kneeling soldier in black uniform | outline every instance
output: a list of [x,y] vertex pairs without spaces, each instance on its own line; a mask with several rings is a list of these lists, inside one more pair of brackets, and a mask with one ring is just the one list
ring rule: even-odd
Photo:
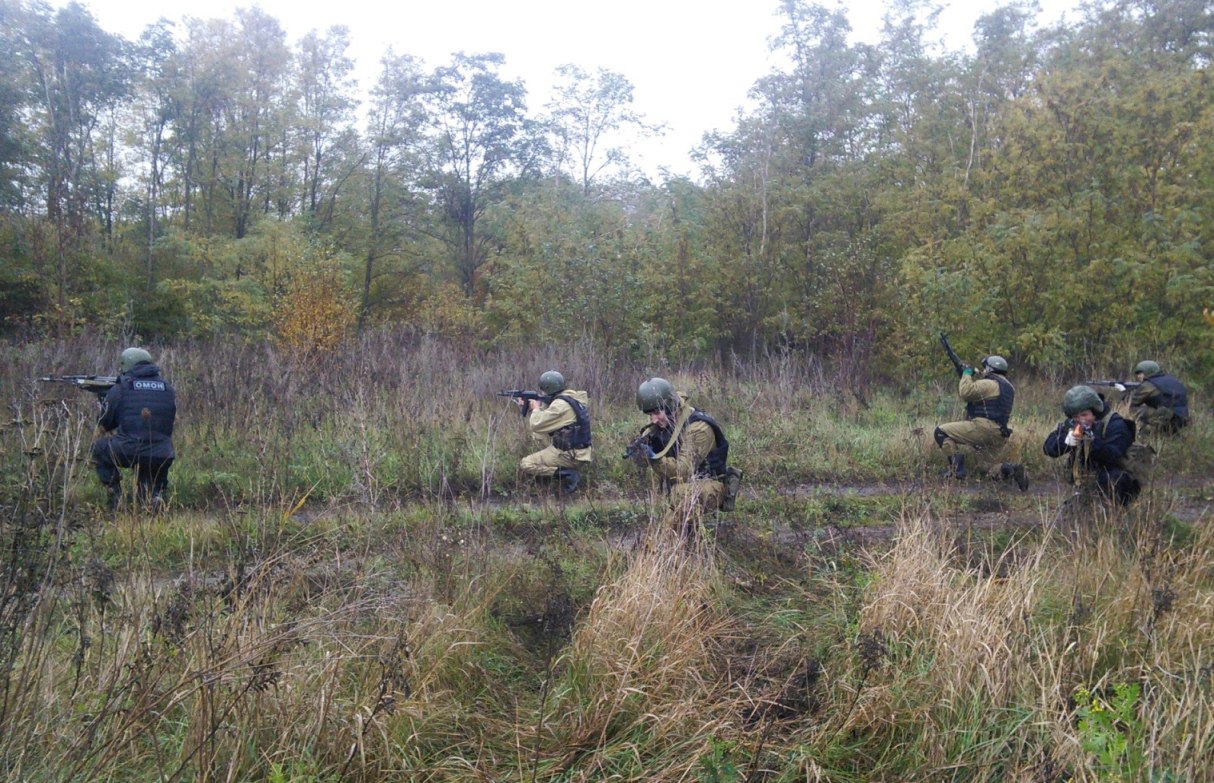
[[1110,409],[1103,398],[1092,387],[1082,385],[1071,388],[1065,393],[1062,406],[1066,419],[1049,435],[1043,445],[1044,454],[1052,458],[1067,456],[1070,480],[1081,494],[1092,495],[1087,490],[1094,486],[1101,496],[1123,506],[1129,503],[1141,492],[1141,483],[1127,466],[1127,457],[1135,440],[1135,425]]
[[171,384],[164,380],[148,352],[140,348],[128,348],[122,352],[118,380],[103,399],[99,427],[110,435],[93,443],[91,454],[98,477],[109,493],[109,509],[116,509],[122,496],[120,468],[134,468],[136,475],[139,499],[156,507],[163,503],[170,468],[175,456],[172,439],[176,410],[175,392]]

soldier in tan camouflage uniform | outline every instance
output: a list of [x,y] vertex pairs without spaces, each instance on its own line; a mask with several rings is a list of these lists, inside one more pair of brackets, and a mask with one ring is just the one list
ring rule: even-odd
[[562,494],[569,494],[577,490],[582,473],[592,461],[591,432],[587,392],[567,389],[564,377],[557,371],[551,370],[542,374],[539,381],[540,390],[550,399],[547,404],[535,399],[526,400],[516,399],[525,417],[528,431],[539,440],[549,442],[546,447],[523,458],[518,469],[524,476],[560,479]]
[[706,513],[718,510],[732,510],[742,472],[727,465],[729,444],[719,424],[708,414],[691,406],[685,395],[677,393],[667,380],[654,377],[642,383],[637,392],[637,407],[651,419],[633,446],[669,489],[669,508],[663,518],[663,523],[686,537],[695,536]]
[[949,468],[946,476],[963,480],[966,476],[965,461],[968,453],[984,463],[984,469],[991,478],[1003,480],[1014,480],[1022,491],[1027,490],[1029,483],[1023,464],[1000,462],[1010,433],[1008,425],[1014,402],[1015,389],[1006,376],[1008,365],[1004,357],[993,355],[985,358],[982,363],[982,376],[975,379],[974,368],[965,365],[959,383],[959,395],[966,404],[966,420],[942,424],[935,429],[934,438],[937,444],[948,456]]

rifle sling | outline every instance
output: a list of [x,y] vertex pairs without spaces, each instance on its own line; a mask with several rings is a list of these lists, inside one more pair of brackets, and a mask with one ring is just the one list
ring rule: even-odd
[[694,408],[690,405],[685,403],[682,411],[675,425],[670,438],[666,446],[660,452],[655,455],[654,459],[660,459],[664,457],[676,443],[684,426],[694,411]]

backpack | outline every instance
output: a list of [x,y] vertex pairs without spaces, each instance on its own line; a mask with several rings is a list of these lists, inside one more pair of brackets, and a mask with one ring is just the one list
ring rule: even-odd
[[[1127,449],[1118,466],[1142,485],[1146,484],[1149,480],[1154,467],[1156,456],[1156,451],[1151,445],[1143,443],[1137,441],[1137,424],[1133,419],[1123,419],[1130,431],[1131,435],[1134,439]],[[1104,421],[1104,431],[1102,435],[1107,436],[1108,416]]]

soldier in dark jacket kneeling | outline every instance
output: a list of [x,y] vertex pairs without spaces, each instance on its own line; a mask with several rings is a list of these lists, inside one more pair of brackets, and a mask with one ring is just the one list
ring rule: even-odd
[[140,348],[128,348],[122,352],[118,380],[103,399],[99,427],[110,435],[93,443],[91,454],[98,477],[107,490],[110,510],[116,509],[122,496],[120,468],[134,468],[139,499],[156,507],[163,504],[169,471],[175,456],[172,440],[176,411],[175,390],[164,378],[147,351]]
[[1104,399],[1091,387],[1082,385],[1070,388],[1064,396],[1063,411],[1068,417],[1047,438],[1043,446],[1044,453],[1051,458],[1068,456],[1068,470],[1072,482],[1079,491],[1094,483],[1095,487],[1104,498],[1114,500],[1120,505],[1127,505],[1141,492],[1141,483],[1126,467],[1126,456],[1135,440],[1136,425],[1110,410]]

